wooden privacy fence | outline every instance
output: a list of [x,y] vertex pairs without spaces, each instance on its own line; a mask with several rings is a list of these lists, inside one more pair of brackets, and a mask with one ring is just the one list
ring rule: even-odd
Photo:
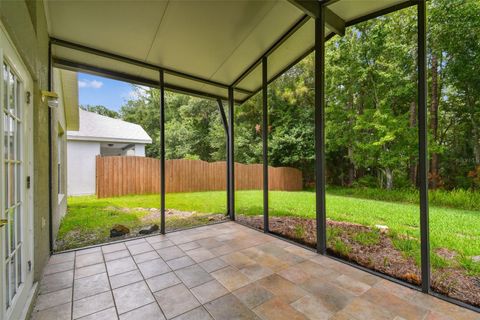
[[[126,156],[110,156],[106,157],[96,156],[96,193],[98,198],[112,197],[126,195],[154,194],[160,192],[160,163],[158,159],[144,157]],[[211,163],[199,160],[192,160],[180,159],[178,160],[166,160],[165,166],[166,176],[166,192],[186,192],[207,191],[226,190],[226,161],[220,161]],[[302,190],[302,173],[298,169],[286,167],[269,167],[269,190],[295,191]],[[235,163],[235,190],[254,190],[263,188],[262,164],[243,164]]]

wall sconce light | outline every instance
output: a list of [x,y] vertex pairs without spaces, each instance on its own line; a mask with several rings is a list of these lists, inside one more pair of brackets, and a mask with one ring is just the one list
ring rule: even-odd
[[48,101],[47,102],[49,107],[52,108],[57,108],[58,106],[58,94],[54,92],[50,91],[41,91],[42,98],[42,102]]

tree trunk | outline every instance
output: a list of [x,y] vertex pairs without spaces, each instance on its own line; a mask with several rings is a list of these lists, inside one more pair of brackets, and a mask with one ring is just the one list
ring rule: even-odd
[[[439,99],[440,93],[439,95],[438,66],[438,58],[434,52],[431,59],[431,68],[432,86],[431,93],[430,116],[430,129],[432,133],[433,139],[436,142],[438,142],[438,117]],[[439,157],[438,153],[432,153],[430,164],[430,185],[432,189],[436,189],[439,185]]]
[[[417,170],[418,164],[414,155],[411,155],[409,161],[409,179],[410,183],[413,187],[417,185]],[[417,113],[416,102],[411,102],[410,106],[409,115],[409,124],[410,128],[415,128],[417,125]]]
[[385,168],[385,172],[386,182],[386,189],[389,190],[393,189],[393,173],[391,169],[389,168]]

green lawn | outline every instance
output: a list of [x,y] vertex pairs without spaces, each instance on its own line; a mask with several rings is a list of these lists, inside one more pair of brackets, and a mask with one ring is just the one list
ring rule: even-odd
[[[77,232],[73,240],[84,244],[89,239],[82,239],[82,234],[97,233],[105,236],[112,225],[118,223],[133,227],[140,225],[140,218],[147,213],[134,208],[159,208],[159,195],[148,195],[146,196],[131,196],[103,199],[97,199],[93,196],[83,197],[69,197],[68,202],[68,213],[62,221],[59,233],[60,240]],[[419,239],[419,205],[409,203],[389,202],[327,194],[327,217],[333,220],[352,222],[370,226],[378,224],[387,225],[394,234],[408,235],[408,239],[413,239],[414,246],[410,245],[407,251],[418,259],[420,247],[414,238]],[[460,257],[460,263],[469,270],[476,273],[480,271],[480,267],[472,262],[470,257],[480,255],[480,212],[442,207],[430,207],[430,227],[431,249],[446,248],[456,251]],[[166,195],[166,207],[184,211],[194,211],[204,213],[225,213],[226,192],[198,192],[196,193],[179,193]],[[270,214],[277,216],[295,216],[315,218],[315,194],[311,192],[286,192],[276,191],[270,193]],[[246,215],[262,215],[262,191],[236,191],[236,213]],[[122,212],[117,208],[132,208],[127,212]]]

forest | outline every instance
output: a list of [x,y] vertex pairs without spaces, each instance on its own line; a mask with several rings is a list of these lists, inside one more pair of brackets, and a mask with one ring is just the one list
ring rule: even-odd
[[[417,142],[416,9],[413,7],[348,28],[344,37],[335,36],[327,42],[326,55],[326,135],[327,183],[332,186],[357,186],[389,189],[415,187],[417,179]],[[480,74],[480,2],[459,0],[449,1],[434,0],[428,2],[428,105],[430,169],[429,178],[431,189],[478,189],[480,185]],[[269,164],[275,166],[291,166],[302,170],[306,187],[311,186],[314,175],[314,90],[313,55],[309,55],[269,86]],[[225,159],[225,137],[216,102],[167,92],[166,121],[166,156],[170,159],[187,158],[214,161]],[[262,158],[261,123],[261,93],[235,109],[235,135],[236,161],[243,163],[260,163]],[[159,95],[156,89],[138,88],[140,99],[127,101],[118,114],[100,106],[83,106],[92,110],[142,125],[155,142],[147,147],[147,156],[158,157],[159,143]]]

